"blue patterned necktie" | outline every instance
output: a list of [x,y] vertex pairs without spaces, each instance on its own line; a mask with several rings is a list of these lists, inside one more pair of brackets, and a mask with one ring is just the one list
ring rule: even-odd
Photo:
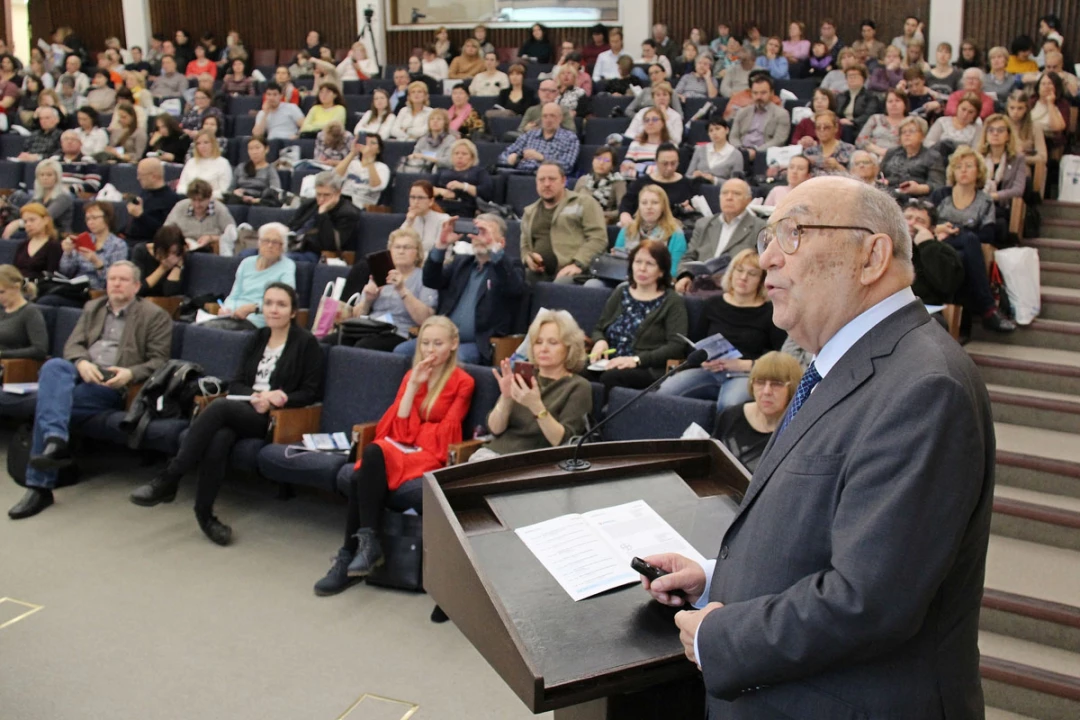
[[811,394],[812,390],[822,379],[817,370],[814,363],[812,361],[801,379],[794,396],[776,432],[777,438],[790,423],[798,411]]

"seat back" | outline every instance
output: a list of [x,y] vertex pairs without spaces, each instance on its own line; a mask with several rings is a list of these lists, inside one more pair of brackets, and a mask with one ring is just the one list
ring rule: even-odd
[[377,421],[393,403],[402,380],[411,363],[411,359],[397,354],[357,348],[337,346],[330,349],[327,367],[323,407],[320,422],[322,432],[350,432],[353,424]]
[[0,264],[13,264],[17,248],[20,245],[20,241],[10,240],[0,240]]
[[315,264],[308,262],[296,262],[295,277],[296,279],[295,288],[301,308],[305,308],[309,306],[305,304],[309,298],[313,284],[312,280]]
[[293,208],[276,208],[257,206],[253,206],[248,209],[247,221],[253,228],[257,229],[263,225],[270,222],[280,222],[288,225],[295,211]]
[[207,376],[214,376],[229,381],[236,378],[240,369],[244,354],[253,333],[210,328],[198,325],[188,324],[182,326],[184,335],[182,347],[179,357],[184,360],[200,364]]
[[534,175],[523,175],[513,174],[507,176],[507,199],[517,215],[521,217],[526,207],[539,199],[536,184],[536,179]]
[[630,123],[631,118],[608,118],[594,117],[588,119],[585,127],[584,144],[597,145],[606,144],[608,136],[614,133],[621,134],[625,133]]
[[122,193],[132,193],[137,194],[141,192],[141,187],[138,182],[136,175],[136,166],[133,164],[118,164],[111,167],[109,173],[109,181],[116,189]]
[[[716,414],[716,402],[652,393],[647,393],[630,409],[614,418],[602,430],[603,440],[608,441],[658,439],[678,439],[689,425],[695,422],[708,432],[712,431]],[[633,398],[639,391],[619,387],[612,390],[609,396],[609,413],[616,411]]]
[[487,416],[498,401],[501,393],[498,384],[493,375],[490,367],[466,364],[460,366],[475,380],[475,386],[468,414],[463,422],[463,439],[472,439],[479,428],[481,434],[487,434]]
[[494,117],[488,118],[488,126],[492,136],[498,141],[502,141],[503,137],[507,132],[516,131],[522,120],[518,115],[511,117]]
[[395,230],[400,228],[407,216],[402,213],[362,213],[358,232],[359,242],[356,248],[358,258],[387,249],[389,235]]
[[57,309],[55,323],[50,344],[50,356],[57,357],[63,357],[64,345],[74,329],[82,313],[82,309],[61,307]]
[[595,327],[611,292],[609,288],[597,288],[566,284],[542,282],[534,285],[529,316],[530,322],[542,308],[553,310],[568,310],[587,336]]
[[233,285],[237,268],[240,262],[240,258],[219,256],[206,253],[192,253],[187,256],[187,266],[184,276],[184,294],[192,298],[208,294],[213,294],[222,299],[229,293]]

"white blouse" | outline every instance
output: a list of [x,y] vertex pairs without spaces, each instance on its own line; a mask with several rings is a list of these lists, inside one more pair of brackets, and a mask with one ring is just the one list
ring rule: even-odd
[[393,113],[389,113],[380,121],[374,120],[374,110],[367,110],[363,115],[357,124],[354,129],[354,135],[358,135],[361,133],[380,136],[383,140],[389,140],[391,137],[391,133],[395,125],[396,118]]
[[220,157],[207,159],[194,157],[185,163],[178,182],[177,193],[186,194],[187,187],[194,179],[202,179],[208,182],[214,190],[214,199],[223,199],[232,183],[232,168],[226,158]]
[[414,114],[409,106],[405,105],[398,110],[391,136],[393,140],[416,141],[428,132],[428,121],[433,109],[426,105],[418,114]]

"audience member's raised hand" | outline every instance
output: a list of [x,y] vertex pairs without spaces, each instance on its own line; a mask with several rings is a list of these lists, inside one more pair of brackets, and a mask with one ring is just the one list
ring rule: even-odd
[[442,226],[440,235],[435,244],[436,249],[444,250],[450,247],[461,239],[461,235],[454,232],[454,223],[459,219],[458,216],[453,216],[445,220]]

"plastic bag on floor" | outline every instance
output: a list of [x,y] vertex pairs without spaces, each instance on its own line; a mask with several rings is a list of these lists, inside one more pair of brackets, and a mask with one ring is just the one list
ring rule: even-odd
[[1004,280],[1009,300],[1013,307],[1016,322],[1021,325],[1029,325],[1038,315],[1041,308],[1041,294],[1039,258],[1037,250],[1031,247],[1015,247],[995,251],[994,258]]
[[1059,189],[1058,201],[1080,202],[1080,155],[1065,155],[1060,162]]

